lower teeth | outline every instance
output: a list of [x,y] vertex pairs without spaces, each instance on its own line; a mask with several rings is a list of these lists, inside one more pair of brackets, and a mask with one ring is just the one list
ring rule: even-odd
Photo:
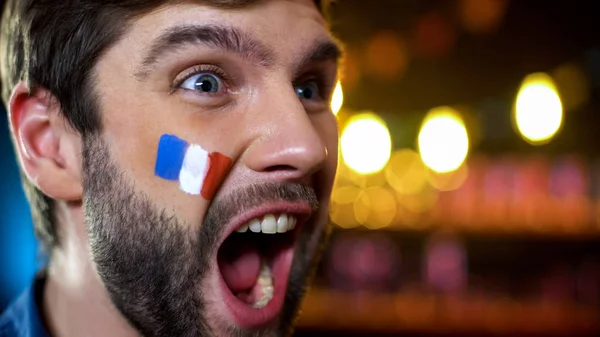
[[261,290],[262,294],[258,300],[253,306],[253,308],[263,308],[270,302],[273,297],[274,292],[273,281],[270,268],[267,264],[263,261],[261,265],[261,271],[259,276],[257,280],[258,285],[261,286]]

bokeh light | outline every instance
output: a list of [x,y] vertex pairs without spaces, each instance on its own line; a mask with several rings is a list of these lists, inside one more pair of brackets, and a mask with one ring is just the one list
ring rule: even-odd
[[446,16],[439,12],[435,11],[424,15],[418,20],[414,29],[414,34],[415,52],[418,56],[428,58],[436,58],[445,55],[451,50],[455,43],[457,38],[456,30],[454,26]]
[[429,172],[428,179],[431,186],[440,191],[450,191],[455,190],[460,188],[468,178],[469,172],[467,165],[465,164],[461,165],[457,170],[449,172],[443,173],[433,172]]
[[385,188],[379,187],[373,187],[362,191],[354,203],[354,214],[358,222],[368,228],[373,229],[378,229],[389,226],[392,222],[396,215],[397,209],[396,201],[392,192]]
[[579,64],[575,63],[565,63],[552,71],[551,76],[559,93],[564,112],[568,113],[571,111],[576,110],[588,104],[590,97],[590,89],[589,80],[585,72]]
[[389,184],[396,192],[402,195],[412,195],[420,193],[427,183],[427,170],[418,153],[414,150],[405,148],[394,152],[385,170],[386,177]]
[[357,172],[353,170],[347,165],[343,159],[340,150],[339,154],[337,175],[336,176],[336,185],[340,186],[351,185],[362,187],[366,187],[366,176]]
[[[426,187],[420,193],[413,195],[402,195],[396,192],[396,197],[398,205],[404,210],[414,215],[422,215],[429,212],[433,210],[437,204],[439,199],[439,194],[440,192],[426,185]],[[403,214],[401,221],[405,221],[408,214]],[[424,225],[422,224],[412,224],[412,227]]]
[[339,80],[334,90],[331,101],[331,109],[334,115],[337,115],[341,108],[343,104],[343,91],[341,83]]
[[449,293],[459,292],[464,290],[467,285],[468,279],[468,272],[467,268],[468,264],[467,253],[465,249],[464,244],[450,234],[446,233],[435,233],[428,241],[427,245],[423,271],[426,282],[434,291]]
[[559,95],[551,77],[543,73],[536,73],[526,77],[522,84],[517,97],[515,107],[515,121],[517,129],[525,140],[534,145],[544,144],[551,140],[553,136],[557,133],[562,123],[563,115],[563,108]]
[[369,112],[357,115],[350,118],[342,133],[341,140],[341,147],[342,157],[346,165],[353,170],[361,174],[371,174],[381,171],[385,166],[390,158],[391,146],[391,139],[389,131],[385,122],[375,114]]
[[396,33],[392,31],[380,31],[371,37],[366,47],[365,64],[369,75],[377,79],[391,80],[401,75],[406,69],[409,62],[408,49],[403,39]]
[[503,19],[508,7],[508,0],[461,0],[459,3],[459,19],[463,27],[472,34],[487,34],[497,31]]
[[423,123],[418,138],[418,144],[421,157],[426,166],[436,172],[441,173],[450,172],[459,168],[465,160],[467,156],[469,148],[469,139],[466,127],[459,113],[455,110],[449,107],[440,107],[431,110],[428,114]]
[[343,228],[352,228],[358,226],[359,224],[354,214],[354,203],[360,194],[362,190],[355,186],[343,186],[339,187],[337,186],[333,189],[330,211],[330,216],[332,221],[339,226]]

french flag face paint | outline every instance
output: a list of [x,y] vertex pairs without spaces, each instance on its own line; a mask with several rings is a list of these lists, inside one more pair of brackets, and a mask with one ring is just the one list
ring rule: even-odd
[[174,181],[178,181],[181,190],[192,195],[200,195],[207,200],[211,200],[216,192],[218,187],[228,172],[232,164],[232,160],[228,157],[218,152],[208,152],[200,146],[195,144],[190,144],[183,140],[173,135],[164,134],[159,141],[157,158],[155,168],[155,175],[166,180]]

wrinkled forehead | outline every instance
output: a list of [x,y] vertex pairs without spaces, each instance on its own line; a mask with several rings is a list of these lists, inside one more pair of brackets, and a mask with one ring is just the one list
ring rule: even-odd
[[[128,45],[142,48],[165,37],[166,33],[181,27],[204,26],[232,27],[240,40],[250,36],[263,44],[271,45],[277,49],[308,43],[312,40],[324,40],[330,38],[328,24],[314,0],[258,0],[248,2],[239,7],[226,7],[216,6],[205,1],[199,1],[172,3],[164,5],[151,12],[132,20],[129,33],[124,37]],[[228,2],[224,0],[215,2]]]
[[230,52],[236,54],[257,65],[268,65],[289,68],[300,63],[306,63],[308,53],[314,58],[337,60],[341,57],[341,48],[330,33],[327,21],[313,0],[257,0],[240,7],[219,7],[208,4],[204,1],[169,3],[146,14],[133,18],[130,22],[127,30],[118,43],[110,48],[105,55],[116,57],[116,61],[136,75],[151,71],[161,60],[162,56],[187,58],[199,51],[198,47]]

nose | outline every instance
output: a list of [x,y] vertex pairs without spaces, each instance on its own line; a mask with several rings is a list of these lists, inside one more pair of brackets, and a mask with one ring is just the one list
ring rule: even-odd
[[255,112],[254,116],[261,116],[253,120],[252,125],[256,130],[252,141],[249,145],[243,158],[245,165],[253,171],[269,175],[269,179],[277,181],[288,180],[301,180],[308,177],[322,168],[327,158],[327,151],[326,144],[315,122],[315,116],[310,116],[292,88],[283,92],[279,86],[279,92],[264,96],[268,97],[264,103],[255,105],[261,110]]

